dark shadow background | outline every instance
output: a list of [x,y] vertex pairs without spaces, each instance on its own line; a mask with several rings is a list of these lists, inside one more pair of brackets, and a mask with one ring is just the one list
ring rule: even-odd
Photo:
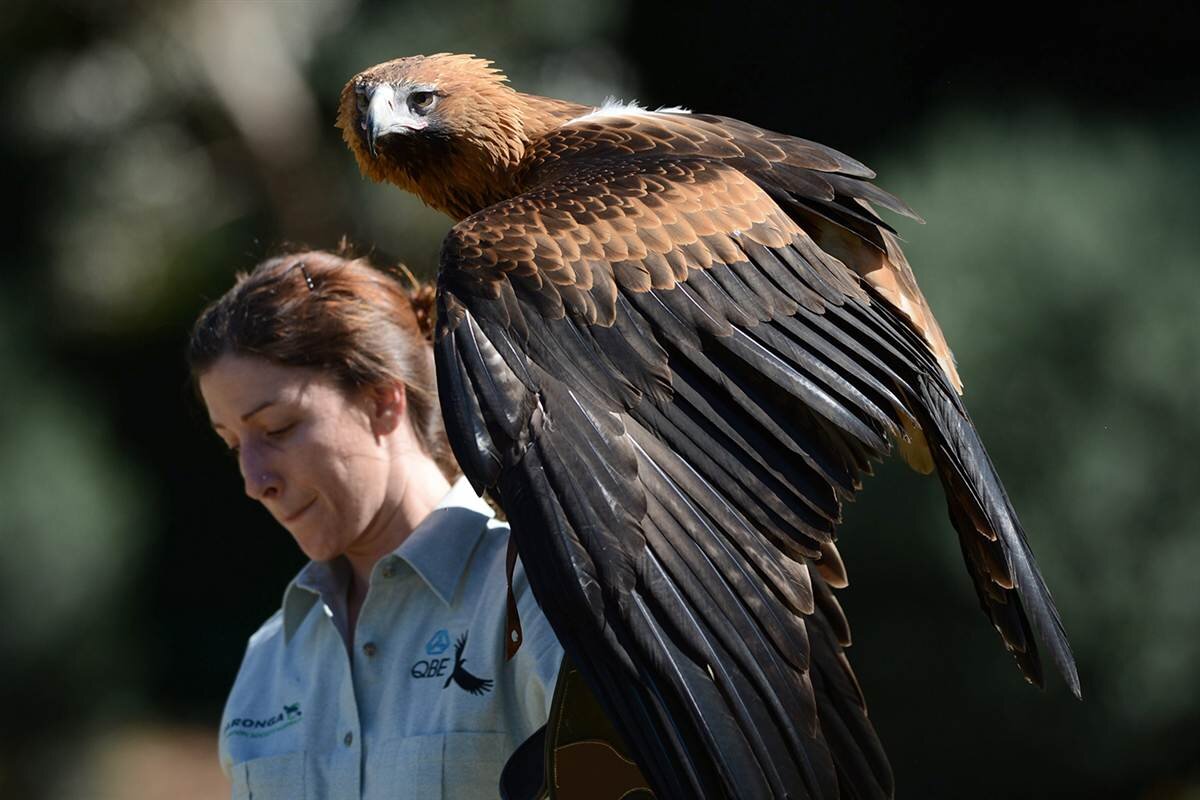
[[273,611],[302,558],[284,533],[248,499],[190,391],[181,356],[190,320],[242,270],[289,242],[331,247],[345,234],[384,265],[400,260],[428,275],[449,222],[393,189],[364,182],[332,126],[339,88],[358,69],[400,54],[462,50],[492,57],[521,89],[595,103],[609,95],[721,113],[824,142],[864,160],[929,222],[901,225],[910,259],[958,357],[972,411],[1022,517],[1076,647],[1086,701],[1078,704],[1054,677],[1045,693],[1026,687],[978,610],[936,485],[889,463],[849,511],[841,540],[853,583],[842,595],[857,636],[851,654],[904,797],[1200,798],[1200,509],[1196,397],[1200,387],[1200,172],[1196,14],[1183,2],[1099,3],[1071,12],[1046,3],[940,9],[893,3],[598,3],[587,0],[222,2],[100,3],[13,1],[0,19],[0,166],[5,177],[0,304],[0,698],[0,797],[223,797],[214,748],[219,712],[249,634]]

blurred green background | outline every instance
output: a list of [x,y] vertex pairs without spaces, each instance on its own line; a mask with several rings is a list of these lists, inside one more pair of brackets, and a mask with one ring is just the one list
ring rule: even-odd
[[842,596],[857,635],[852,657],[895,770],[900,797],[1200,798],[1200,429],[1194,412],[1200,384],[1200,125],[1197,19],[1189,3],[1097,3],[1071,11],[1043,3],[950,11],[893,3],[604,3],[593,0],[84,3],[9,0],[0,19],[0,160],[6,180],[0,318],[0,699],[0,798],[214,798],[228,795],[214,758],[217,720],[249,634],[274,610],[301,557],[284,532],[240,492],[240,481],[192,397],[181,355],[192,317],[242,270],[289,242],[331,247],[345,234],[383,265],[401,260],[428,275],[449,222],[396,190],[364,182],[332,125],[339,87],[360,68],[402,54],[465,50],[494,58],[520,89],[596,104],[607,95],[722,113],[824,142],[864,160],[929,222],[901,225],[910,259],[957,355],[972,411],[1026,526],[1077,652],[1086,700],[1080,704],[1054,679],[1045,693],[1026,687],[977,608],[937,486],[889,463],[850,510],[841,540],[853,583]]

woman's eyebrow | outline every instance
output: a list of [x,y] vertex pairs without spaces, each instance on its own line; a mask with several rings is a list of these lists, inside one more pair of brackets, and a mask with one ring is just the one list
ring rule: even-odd
[[269,407],[276,404],[276,401],[272,400],[267,400],[244,414],[240,416],[241,421],[245,422],[249,420],[249,418]]
[[[243,422],[248,421],[251,417],[271,406],[276,405],[277,401],[273,400],[264,401],[264,402],[242,415],[239,419]],[[213,421],[211,424],[214,430],[222,430],[226,427],[219,422]]]

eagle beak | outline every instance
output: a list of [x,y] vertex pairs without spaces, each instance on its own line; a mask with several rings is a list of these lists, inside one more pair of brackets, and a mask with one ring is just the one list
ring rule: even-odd
[[381,84],[373,90],[370,96],[364,125],[372,158],[377,156],[377,141],[388,135],[409,133],[425,128],[428,121],[411,112],[391,85]]

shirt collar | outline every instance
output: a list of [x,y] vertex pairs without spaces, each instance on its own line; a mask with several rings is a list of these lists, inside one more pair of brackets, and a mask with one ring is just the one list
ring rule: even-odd
[[460,477],[438,505],[388,558],[398,557],[408,562],[445,604],[451,605],[458,586],[487,523],[495,515],[490,506],[476,494],[465,477]]
[[[446,606],[452,604],[457,588],[488,521],[494,517],[493,509],[476,494],[465,477],[460,477],[432,511],[392,553],[381,559],[374,569],[384,568],[398,559],[406,561]],[[284,641],[288,642],[313,605],[322,597],[344,597],[348,571],[341,559],[326,562],[309,562],[288,585],[283,600]]]

